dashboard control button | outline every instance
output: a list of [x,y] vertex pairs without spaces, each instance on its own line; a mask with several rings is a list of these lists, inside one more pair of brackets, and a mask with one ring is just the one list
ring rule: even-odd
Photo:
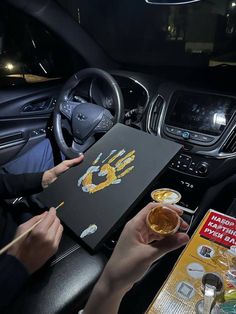
[[176,130],[177,131],[175,128],[171,127],[168,127],[167,125],[166,130],[166,131],[172,134],[176,134]]
[[200,162],[197,166],[197,171],[198,169],[199,174],[203,175],[207,174],[208,170],[208,164],[205,162]]
[[182,155],[182,153],[179,157],[179,161],[180,159],[183,160],[185,162],[190,162],[191,161],[191,157],[187,155]]
[[177,129],[176,132],[177,137],[178,136],[182,136],[182,130]]
[[213,137],[204,135],[200,135],[200,140],[203,142],[208,142],[206,143],[211,142],[215,139]]
[[186,171],[188,169],[188,165],[184,163],[183,164],[182,163],[180,167],[181,169],[182,170]]
[[182,170],[186,172],[188,170],[189,166],[189,164],[183,163],[181,163],[180,168]]
[[186,139],[190,139],[190,132],[186,131],[182,132],[182,138],[188,140]]
[[187,175],[194,176],[203,177],[207,175],[209,171],[209,163],[204,160],[199,158],[195,156],[190,156],[186,154],[179,154],[169,163],[169,168],[174,169],[178,171],[180,171],[186,174]]
[[196,133],[192,133],[191,135],[191,139],[196,140],[200,140],[200,135]]

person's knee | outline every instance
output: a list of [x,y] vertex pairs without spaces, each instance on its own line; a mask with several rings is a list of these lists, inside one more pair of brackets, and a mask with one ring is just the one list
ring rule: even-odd
[[43,172],[53,167],[54,167],[54,162],[53,153],[50,141],[48,139],[44,139],[44,140],[34,146],[22,155],[3,166],[1,171],[9,173],[17,174],[35,172]]

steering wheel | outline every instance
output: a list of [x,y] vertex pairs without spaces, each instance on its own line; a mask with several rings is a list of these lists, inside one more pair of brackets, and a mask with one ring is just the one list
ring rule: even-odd
[[[58,145],[62,153],[68,158],[73,158],[90,147],[95,141],[95,134],[100,133],[106,133],[115,124],[124,120],[124,106],[123,97],[119,86],[113,77],[103,70],[95,68],[88,68],[78,72],[69,79],[64,85],[55,105],[53,116],[54,134]],[[92,79],[92,83],[98,79],[107,85],[109,89],[109,94],[112,98],[112,103],[114,112],[113,114],[101,104],[86,102],[83,98],[79,97],[79,102],[71,100],[73,91],[78,85],[78,84],[87,79]],[[62,127],[63,120],[67,120],[70,130],[70,134],[72,138],[72,143],[71,147],[68,146],[63,136]]]

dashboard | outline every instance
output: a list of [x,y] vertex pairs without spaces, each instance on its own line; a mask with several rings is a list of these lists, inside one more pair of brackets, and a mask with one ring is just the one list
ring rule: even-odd
[[[154,135],[182,144],[182,149],[169,164],[168,167],[158,180],[154,188],[165,187],[173,188],[181,192],[182,198],[180,205],[193,212],[199,207],[210,206],[214,199],[217,200],[214,190],[219,185],[223,185],[236,171],[236,96],[231,92],[209,88],[204,88],[187,84],[177,83],[170,80],[162,79],[141,74],[122,72],[111,73],[118,82],[124,95],[124,99],[126,110],[126,124],[140,129]],[[230,205],[233,195],[226,194],[227,201],[223,198],[219,204]],[[129,93],[130,89],[133,89],[132,102]]]
[[236,121],[235,117],[236,105],[236,98],[233,96],[226,95],[187,89],[172,86],[169,91],[160,91],[155,101],[150,105],[147,117],[147,127],[149,132],[155,135],[158,134],[177,141],[186,146],[191,145],[191,151],[196,154],[217,157],[231,157],[235,152],[234,146],[228,145],[230,135],[234,129]]
[[[201,196],[207,193],[208,189],[229,177],[235,172],[236,156],[236,99],[233,95],[229,95],[215,92],[184,87],[176,84],[164,83],[159,87],[157,95],[150,105],[145,116],[146,126],[146,130],[153,135],[158,135],[164,138],[181,143],[183,146],[182,152],[174,158],[169,165],[170,172],[167,171],[160,185],[164,183],[179,190],[186,195],[182,205],[191,208],[195,208],[199,206]],[[169,181],[168,176],[174,179],[175,183]]]
[[[122,71],[111,71],[110,74],[115,78],[123,94],[125,109],[125,124],[166,139],[182,144],[182,150],[175,156],[157,182],[154,188],[167,187],[178,190],[182,195],[180,205],[193,212],[202,205],[202,201],[210,190],[231,177],[236,171],[236,95],[231,92],[209,86],[200,86],[183,82],[141,73]],[[112,99],[109,95],[109,90],[99,82],[88,82],[87,86],[82,86],[75,92],[74,97],[82,96],[101,104],[112,112]],[[230,202],[232,195],[226,201]],[[216,198],[212,194],[211,199]]]

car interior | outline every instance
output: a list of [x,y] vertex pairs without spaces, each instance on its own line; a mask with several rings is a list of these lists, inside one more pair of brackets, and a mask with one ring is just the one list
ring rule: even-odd
[[[88,1],[76,0],[4,0],[0,5],[0,167],[25,153],[45,138],[49,139],[54,149],[54,160],[59,163],[58,152],[62,152],[67,158],[71,158],[88,149],[118,122],[182,145],[182,149],[171,161],[130,215],[134,215],[146,204],[151,201],[150,192],[155,189],[164,187],[178,190],[183,196],[178,204],[184,209],[184,218],[190,225],[188,233],[192,235],[209,208],[236,216],[234,205],[236,197],[236,91],[235,87],[236,61],[236,2],[229,0],[172,1],[140,0],[118,1],[92,0]],[[58,253],[50,262],[33,276],[18,297],[8,309],[7,313],[51,313],[76,313],[83,308],[90,293],[113,249],[121,231],[121,225],[105,243],[99,254],[91,254],[81,245],[69,230],[65,230]],[[155,263],[144,277],[127,293],[120,307],[120,313],[144,313],[171,270],[181,252],[179,250],[165,256]],[[84,114],[74,118],[78,105]],[[82,129],[80,122],[85,116],[88,120]],[[98,124],[97,116],[102,117]]]

